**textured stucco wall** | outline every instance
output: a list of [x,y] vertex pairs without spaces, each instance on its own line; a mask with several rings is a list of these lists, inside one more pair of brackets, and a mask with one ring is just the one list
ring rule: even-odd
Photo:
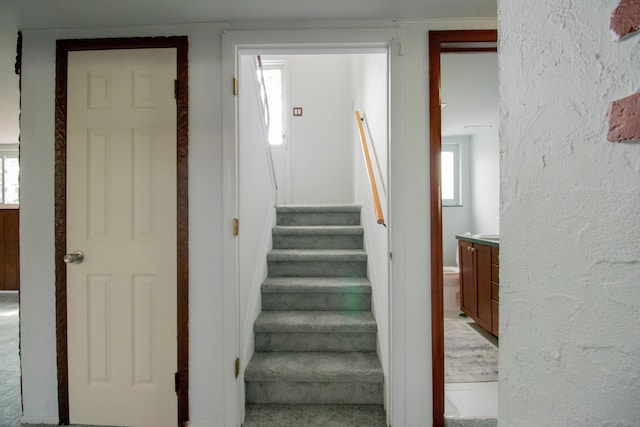
[[613,0],[539,0],[535,2],[499,0],[501,123],[500,137],[501,163],[500,426],[637,426],[640,419],[640,209],[640,143],[607,143],[606,113],[609,102],[640,90],[640,36],[613,43],[609,29],[609,16],[618,3]]

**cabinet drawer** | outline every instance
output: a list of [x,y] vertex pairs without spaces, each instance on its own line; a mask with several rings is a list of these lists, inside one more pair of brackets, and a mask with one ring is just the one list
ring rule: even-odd
[[492,283],[491,295],[491,299],[497,302],[498,300],[499,302],[499,287],[496,283]]
[[497,265],[499,265],[499,248],[495,247],[492,247],[491,250],[491,263]]
[[499,267],[495,265],[492,265],[491,268],[491,281],[495,283],[499,283]]

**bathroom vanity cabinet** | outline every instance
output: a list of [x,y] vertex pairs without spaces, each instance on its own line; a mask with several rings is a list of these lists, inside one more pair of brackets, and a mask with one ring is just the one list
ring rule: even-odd
[[497,241],[480,239],[469,236],[455,236],[459,240],[458,245],[459,255],[461,310],[469,316],[479,325],[494,335],[498,336],[499,312],[499,247]]

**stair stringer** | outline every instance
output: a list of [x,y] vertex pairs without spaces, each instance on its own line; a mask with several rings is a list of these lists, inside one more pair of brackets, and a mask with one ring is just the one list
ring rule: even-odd
[[[377,351],[382,367],[385,380],[383,384],[384,394],[384,407],[388,408],[389,398],[389,391],[388,387],[389,381],[390,354],[389,335],[389,298],[390,282],[389,235],[387,228],[379,224],[371,213],[374,209],[362,209],[361,214],[361,222],[364,228],[364,247],[369,261],[367,265],[367,275],[372,287],[371,302],[371,311],[378,327],[377,340]],[[387,415],[391,412],[387,411]]]
[[[256,255],[253,273],[250,280],[249,291],[246,299],[247,303],[240,327],[240,368],[238,379],[240,385],[240,402],[245,402],[245,389],[244,374],[245,370],[255,351],[255,339],[254,324],[261,311],[262,302],[261,293],[261,286],[267,276],[267,254],[273,248],[272,239],[272,230],[276,223],[276,211],[274,207],[268,210],[264,223],[264,227]],[[241,421],[244,422],[245,414],[245,405],[241,405]],[[240,281],[242,281],[243,273],[239,272]]]

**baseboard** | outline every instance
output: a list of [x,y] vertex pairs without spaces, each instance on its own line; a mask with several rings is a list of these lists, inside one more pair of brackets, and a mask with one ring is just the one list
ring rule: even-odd
[[198,423],[190,422],[188,425],[188,427],[225,427],[225,425],[224,424],[216,423]]
[[[37,427],[57,427],[58,423],[58,417],[38,417],[30,416],[28,417],[23,417],[21,421],[21,425],[25,426],[30,425],[37,425]],[[189,422],[188,427],[225,427],[224,423],[203,423]]]
[[21,420],[21,425],[30,424],[44,425],[57,426],[58,424],[58,417],[46,416],[23,416]]

